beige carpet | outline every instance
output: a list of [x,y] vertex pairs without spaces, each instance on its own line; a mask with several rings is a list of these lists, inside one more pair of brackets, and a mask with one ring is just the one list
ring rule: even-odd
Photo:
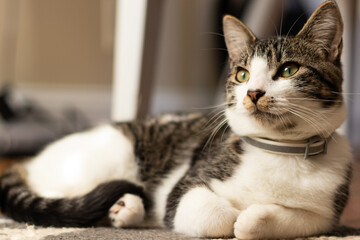
[[[170,231],[162,229],[117,229],[108,227],[86,228],[46,228],[18,223],[4,217],[0,217],[0,239],[3,240],[56,240],[60,239],[65,240],[75,239],[86,240],[111,240],[115,239],[128,240],[170,240],[175,239],[181,240],[198,239],[200,238],[190,238],[180,234],[174,233]],[[333,240],[337,239],[352,240],[360,240],[360,229],[344,228],[339,228],[336,233],[326,236],[305,238],[308,240]],[[296,240],[300,240],[304,238],[299,238]]]

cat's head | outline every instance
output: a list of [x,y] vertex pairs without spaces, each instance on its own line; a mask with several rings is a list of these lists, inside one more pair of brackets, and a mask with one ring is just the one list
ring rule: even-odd
[[223,20],[224,34],[229,56],[230,72],[226,87],[226,99],[227,103],[226,116],[233,131],[240,135],[249,135],[265,137],[276,139],[305,139],[315,135],[328,136],[341,125],[346,115],[346,110],[341,93],[342,89],[342,73],[340,59],[342,48],[342,39],[343,25],[339,9],[334,1],[329,1],[322,4],[312,15],[299,33],[292,37],[277,37],[265,40],[257,39],[251,31],[239,20],[230,16],[225,16]]

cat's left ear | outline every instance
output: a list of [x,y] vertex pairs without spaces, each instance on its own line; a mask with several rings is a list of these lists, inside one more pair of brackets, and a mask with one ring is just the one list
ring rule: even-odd
[[317,49],[323,54],[328,57],[330,61],[340,58],[341,53],[342,49],[342,44],[343,24],[340,12],[338,7],[335,1],[327,1],[318,7],[309,19],[301,30],[297,35],[297,37],[302,38],[309,40],[317,45]]

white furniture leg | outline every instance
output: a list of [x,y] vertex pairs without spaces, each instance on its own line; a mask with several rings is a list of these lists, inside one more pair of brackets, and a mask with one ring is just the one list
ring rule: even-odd
[[144,42],[147,0],[117,0],[116,4],[115,31],[114,61],[113,68],[112,119],[114,121],[123,121],[135,119],[138,105],[138,94],[140,85],[142,58]]

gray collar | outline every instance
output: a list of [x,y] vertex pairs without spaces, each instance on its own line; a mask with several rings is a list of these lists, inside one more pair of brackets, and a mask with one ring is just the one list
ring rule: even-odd
[[315,156],[321,154],[326,154],[327,150],[327,142],[331,139],[332,135],[327,138],[322,138],[318,136],[314,136],[308,139],[303,141],[283,142],[273,140],[265,138],[244,136],[242,138],[245,142],[253,146],[269,152],[282,154],[293,155],[303,155],[305,160],[306,159],[311,156]]

